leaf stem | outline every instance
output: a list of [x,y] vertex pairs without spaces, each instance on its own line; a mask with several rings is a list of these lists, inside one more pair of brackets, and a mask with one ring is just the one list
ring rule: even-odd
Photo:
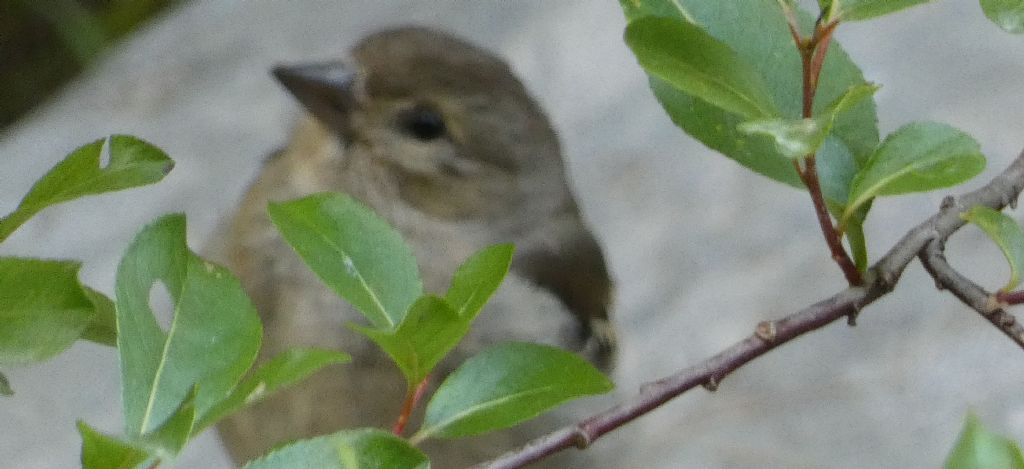
[[1004,303],[1008,305],[1016,305],[1024,303],[1024,291],[1019,290],[1011,292],[998,292],[995,296],[997,301]]
[[414,387],[409,387],[400,413],[393,427],[392,432],[397,436],[401,437],[407,424],[409,419],[417,404],[421,399],[429,382],[429,376],[426,376],[419,384]]
[[[801,180],[805,185],[811,197],[819,224],[832,258],[838,264],[850,286],[858,286],[863,284],[862,276],[842,244],[842,234],[835,226],[827,208],[816,169],[816,155],[812,153],[805,156],[802,168],[799,161],[794,161],[794,166]],[[799,35],[795,18],[791,15],[787,15],[788,23],[801,57],[803,93],[802,112],[804,118],[812,118],[814,99],[818,85],[821,71],[832,35],[838,25],[838,21],[832,21],[823,25],[820,17],[816,24],[811,38],[804,38]]]

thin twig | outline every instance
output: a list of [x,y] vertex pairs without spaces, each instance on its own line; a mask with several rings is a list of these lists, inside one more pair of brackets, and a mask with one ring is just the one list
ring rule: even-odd
[[1024,349],[1024,329],[1015,316],[1005,311],[995,297],[951,267],[945,259],[944,252],[944,239],[935,239],[928,243],[925,248],[919,255],[921,262],[929,273],[941,287],[949,291],[964,303],[977,312],[1020,346]]
[[[833,223],[824,198],[816,168],[816,155],[812,153],[803,158],[804,164],[802,168],[799,161],[794,161],[794,167],[809,193],[822,234],[830,251],[831,257],[840,268],[850,286],[858,286],[863,284],[862,275],[842,244],[841,235]],[[802,70],[802,116],[808,119],[813,117],[813,104],[824,59],[829,47],[832,35],[839,22],[833,22],[822,26],[819,18],[811,38],[801,38],[792,24],[790,27],[801,58]],[[851,324],[855,315],[851,315]]]
[[811,197],[817,220],[830,252],[832,259],[840,268],[850,286],[862,285],[864,281],[860,272],[842,245],[839,233],[833,224],[825,202],[816,169],[816,158],[812,155],[805,159],[805,167],[800,176],[806,187]]
[[811,70],[813,73],[811,76],[811,84],[816,90],[818,82],[824,62],[833,34],[839,23],[838,21],[833,21],[816,30],[819,38],[815,41],[817,45],[812,55],[810,62]]
[[863,286],[848,288],[826,299],[782,319],[759,324],[755,333],[712,357],[660,380],[643,385],[639,393],[626,401],[575,424],[560,429],[532,441],[520,448],[473,467],[477,469],[507,469],[518,468],[570,447],[584,448],[603,435],[649,412],[675,397],[699,385],[712,383],[717,386],[723,378],[741,366],[805,333],[818,329],[840,318],[856,312],[893,289],[907,265],[933,240],[945,239],[966,223],[959,217],[961,212],[972,206],[983,205],[997,210],[1015,201],[1024,186],[1024,151],[1009,167],[983,187],[957,199],[947,198],[938,213],[909,231],[871,268],[867,283]]

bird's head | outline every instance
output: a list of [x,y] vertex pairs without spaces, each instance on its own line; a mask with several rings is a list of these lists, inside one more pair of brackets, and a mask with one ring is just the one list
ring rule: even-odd
[[351,63],[332,62],[275,67],[274,75],[318,120],[341,137],[346,147],[346,158],[367,158],[391,171],[404,199],[424,211],[440,218],[487,218],[523,208],[537,197],[560,200],[568,196],[557,138],[545,115],[503,61],[483,50],[454,37],[433,30],[411,27],[380,32],[366,38],[353,49]]

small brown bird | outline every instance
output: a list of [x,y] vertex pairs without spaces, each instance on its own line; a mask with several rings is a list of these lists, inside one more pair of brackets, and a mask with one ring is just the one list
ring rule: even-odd
[[[373,34],[354,47],[352,67],[339,62],[275,67],[274,75],[312,115],[299,123],[289,144],[271,158],[249,190],[232,223],[224,256],[252,297],[266,327],[261,360],[298,345],[338,348],[353,355],[353,364],[322,371],[303,384],[244,411],[219,426],[222,438],[236,462],[248,461],[281,442],[349,428],[371,426],[388,428],[399,413],[405,389],[400,373],[372,343],[342,325],[350,321],[362,322],[361,316],[320,282],[276,232],[266,213],[266,204],[322,191],[342,191],[362,201],[391,223],[412,247],[422,272],[425,292],[444,292],[457,266],[478,248],[510,241],[517,246],[510,273],[465,340],[435,372],[434,384],[461,362],[487,345],[512,340],[548,343],[581,352],[596,363],[607,364],[613,352],[614,338],[609,320],[611,284],[600,247],[583,222],[567,183],[557,138],[545,115],[505,64],[487,52],[454,37],[428,29],[402,28]],[[518,427],[492,436],[423,444],[435,467],[462,467],[504,452],[561,423],[549,421],[543,426]]]

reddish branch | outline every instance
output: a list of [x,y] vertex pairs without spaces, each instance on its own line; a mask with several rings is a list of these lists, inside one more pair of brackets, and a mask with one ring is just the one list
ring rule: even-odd
[[[476,469],[503,469],[518,468],[570,447],[584,448],[603,435],[651,411],[671,399],[699,385],[715,388],[722,379],[741,366],[805,333],[818,329],[838,319],[856,312],[889,292],[894,288],[906,266],[918,255],[929,258],[930,272],[934,267],[942,275],[947,272],[945,262],[936,263],[936,257],[928,254],[926,248],[934,249],[965,223],[959,214],[976,205],[999,209],[1014,202],[1024,187],[1024,152],[1007,169],[982,188],[955,199],[948,197],[938,213],[908,232],[870,270],[865,285],[851,287],[782,319],[760,323],[755,333],[714,356],[665,378],[643,385],[640,392],[630,399],[573,425],[554,431],[496,459],[477,465]],[[983,314],[987,319],[1020,343],[1020,325],[1003,315]],[[938,281],[945,286],[963,283]]]
[[1016,291],[1012,292],[1001,292],[996,295],[996,299],[1000,302],[1009,305],[1015,305],[1019,304],[1024,303],[1024,291]]
[[[804,118],[812,118],[814,98],[816,93],[821,72],[833,32],[838,25],[837,20],[822,24],[821,19],[815,23],[813,34],[808,38],[802,37],[799,31],[797,20],[792,11],[787,8],[785,11],[790,31],[801,58],[802,68],[802,114]],[[804,164],[802,168],[799,160],[794,162],[794,168],[810,194],[820,228],[833,259],[841,269],[848,283],[852,286],[862,285],[864,281],[860,272],[842,245],[841,236],[833,223],[824,198],[816,169],[816,155],[812,153],[803,158]]]
[[798,162],[793,162],[801,179],[807,188],[811,197],[817,219],[831,254],[831,258],[838,264],[850,286],[861,286],[864,282],[861,274],[843,247],[839,233],[833,224],[824,199],[816,169],[816,159],[813,154],[805,158],[805,167],[801,169]]
[[426,389],[429,380],[429,376],[421,381],[415,388],[408,388],[406,395],[401,411],[393,427],[392,432],[397,436],[401,436],[417,404],[421,399]]

